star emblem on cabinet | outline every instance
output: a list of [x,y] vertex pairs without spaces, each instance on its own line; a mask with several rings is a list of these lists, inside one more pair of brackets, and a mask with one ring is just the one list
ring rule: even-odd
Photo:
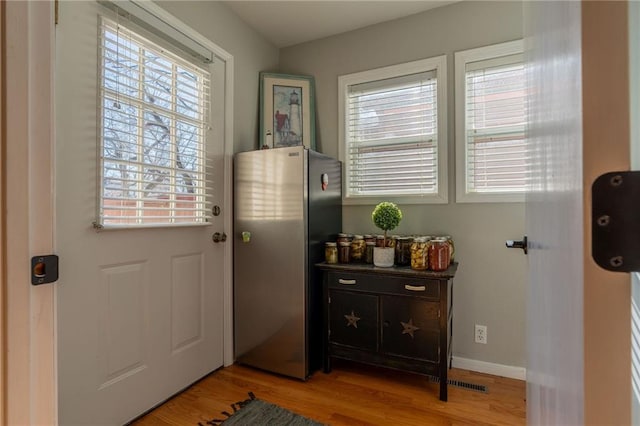
[[401,321],[403,328],[402,334],[409,334],[413,339],[414,337],[414,332],[420,329],[420,328],[414,325],[413,322],[412,318],[410,318],[408,323],[403,322]]
[[347,327],[353,325],[354,328],[359,328],[357,327],[357,323],[361,318],[356,316],[354,313],[354,311],[352,310],[350,315],[346,315],[346,313],[344,316],[347,320]]

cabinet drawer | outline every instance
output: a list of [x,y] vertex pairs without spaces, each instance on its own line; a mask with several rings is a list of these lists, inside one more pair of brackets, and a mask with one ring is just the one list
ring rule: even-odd
[[381,296],[380,300],[381,322],[382,326],[381,337],[381,352],[396,355],[435,362],[439,361],[439,352],[438,348],[440,332],[439,325],[439,307],[438,303],[413,298]]
[[427,279],[400,277],[378,276],[367,274],[363,274],[344,272],[330,272],[328,275],[328,284],[329,288],[371,292],[381,294],[403,295],[417,297],[421,297],[439,300],[440,294],[440,288],[439,281],[434,279]]
[[378,296],[340,291],[330,291],[329,318],[329,338],[330,342],[376,351],[378,347],[378,300]]

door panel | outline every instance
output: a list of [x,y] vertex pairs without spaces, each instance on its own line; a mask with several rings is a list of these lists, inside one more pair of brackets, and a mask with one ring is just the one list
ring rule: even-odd
[[[56,234],[61,273],[57,296],[59,387],[59,423],[64,425],[123,424],[222,365],[223,359],[223,291],[225,244],[213,244],[211,233],[224,231],[226,209],[224,205],[224,114],[212,114],[207,135],[207,164],[212,165],[209,177],[213,182],[213,203],[223,207],[220,215],[212,218],[211,226],[95,231],[91,224],[95,220],[97,183],[97,79],[98,15],[104,11],[96,2],[60,2],[60,19],[56,34],[57,60]],[[211,65],[213,101],[225,105],[224,84],[225,65],[221,60]],[[220,113],[225,109],[217,103],[209,109]]]
[[374,295],[337,291],[331,291],[330,296],[330,310],[329,317],[330,339],[331,342],[353,347],[362,348],[374,351],[378,351],[378,326],[379,322],[378,315],[378,297]]
[[[412,358],[438,362],[439,358],[438,341],[440,334],[439,317],[439,302],[430,302],[416,298],[392,296],[380,296],[380,305],[382,330],[381,331],[381,352]],[[447,352],[443,350],[443,357]]]
[[526,231],[530,241],[527,311],[527,423],[537,425],[572,425],[583,424],[584,396],[583,357],[583,243],[582,148],[582,107],[580,2],[525,2],[525,33],[527,62],[534,65],[528,67],[528,83],[530,90],[528,113],[528,154],[531,159],[531,182],[526,201]]
[[146,367],[143,339],[148,333],[144,319],[146,315],[146,307],[144,301],[144,295],[147,285],[146,262],[116,266],[112,266],[101,269],[100,290],[102,303],[98,305],[99,327],[97,331],[101,348],[98,354],[98,361],[103,363],[104,378],[100,388],[109,386]]
[[204,253],[193,255],[179,256],[172,258],[172,277],[171,286],[172,290],[171,307],[171,329],[172,351],[179,351],[201,340],[203,336],[203,314],[204,268],[203,261]]

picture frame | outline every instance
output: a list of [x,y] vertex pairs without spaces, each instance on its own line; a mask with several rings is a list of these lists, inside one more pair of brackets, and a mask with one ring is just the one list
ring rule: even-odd
[[302,145],[309,149],[315,149],[316,144],[315,135],[315,82],[312,76],[282,74],[261,72],[260,77],[260,128],[259,149],[275,148]]

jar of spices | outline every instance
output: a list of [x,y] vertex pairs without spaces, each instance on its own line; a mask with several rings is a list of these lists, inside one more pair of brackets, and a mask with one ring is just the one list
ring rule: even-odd
[[370,264],[374,263],[373,262],[373,255],[376,244],[375,242],[366,242],[365,257],[365,263]]
[[382,235],[377,235],[376,238],[376,247],[385,247],[385,237]]
[[411,245],[413,241],[413,237],[399,237],[396,239],[395,250],[395,264],[401,266],[409,265],[411,261]]
[[366,245],[364,239],[362,235],[354,235],[351,244],[351,250],[350,257],[353,262],[360,262],[364,260],[364,257]]
[[424,237],[416,237],[411,245],[411,269],[418,270],[424,270],[428,269],[429,263],[429,241]]
[[372,235],[368,234],[365,234],[364,237],[365,243],[374,242],[375,244],[376,239],[377,238]]
[[335,242],[326,242],[325,245],[325,262],[328,264],[334,264],[338,263],[338,254],[337,243]]
[[339,243],[338,244],[338,257],[339,263],[349,263],[350,259],[350,253],[351,243],[349,242],[341,242]]
[[446,239],[433,239],[429,247],[429,268],[434,271],[442,271],[447,269],[450,263],[450,246]]
[[392,236],[387,238],[386,241],[386,247],[390,247],[395,248],[396,242],[396,241],[399,237],[398,235],[394,235]]

